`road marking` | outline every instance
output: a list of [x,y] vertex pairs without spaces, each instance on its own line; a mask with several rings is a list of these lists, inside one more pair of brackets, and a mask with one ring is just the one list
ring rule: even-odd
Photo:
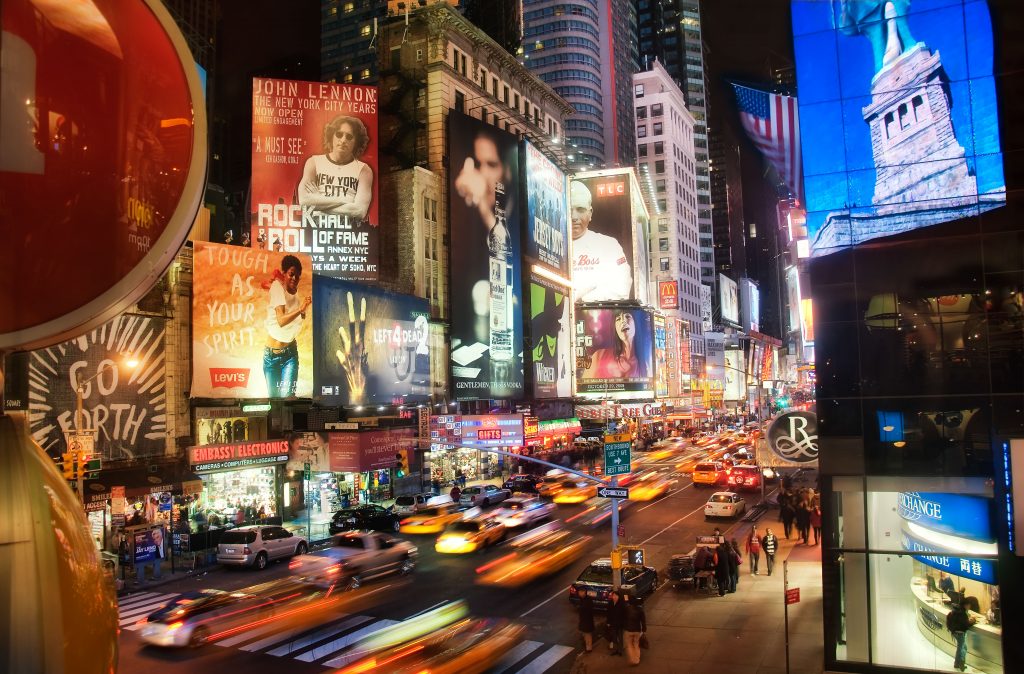
[[[318,647],[298,657],[297,659],[308,662],[314,661],[343,649],[380,630],[398,623],[398,621],[383,619],[329,643]],[[347,656],[343,655],[322,664],[327,667],[336,667],[344,664]]]
[[240,634],[221,640],[215,642],[217,646],[228,647],[244,642],[281,628],[276,622],[272,621],[270,623],[258,626],[254,628],[244,630]]
[[147,592],[146,593],[138,594],[125,597],[123,601],[118,602],[119,609],[125,609],[134,604],[137,604],[144,601],[152,601],[154,598],[162,596],[170,596],[168,595],[163,595],[159,593]]
[[284,656],[305,648],[319,641],[333,636],[339,633],[357,626],[373,619],[367,616],[353,616],[339,624],[324,628],[294,642],[291,642],[268,652],[268,654],[277,657]]
[[706,504],[702,504],[694,510],[675,521],[647,539],[640,543],[640,545],[644,545],[656,538],[669,529],[679,523],[691,516],[703,510]]
[[521,617],[525,617],[534,611],[543,606],[554,599],[560,596],[567,591],[569,586],[566,587],[534,607],[519,616]]
[[309,630],[309,626],[304,626],[290,629],[242,646],[239,650],[246,651],[257,651],[285,640]]
[[531,641],[527,640],[519,644],[505,655],[502,659],[490,669],[494,672],[502,672],[511,667],[543,645],[541,642]]
[[516,674],[541,674],[574,650],[572,647],[561,645],[556,645],[551,648],[532,661],[525,667],[519,670]]

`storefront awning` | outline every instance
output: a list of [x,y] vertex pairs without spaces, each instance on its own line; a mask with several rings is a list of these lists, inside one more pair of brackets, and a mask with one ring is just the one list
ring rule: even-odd
[[98,478],[84,481],[84,493],[86,503],[108,500],[113,487],[121,486],[125,488],[125,497],[146,496],[153,493],[169,492],[173,494],[181,494],[198,493],[202,488],[202,480],[179,463],[162,465],[134,466],[102,470]]

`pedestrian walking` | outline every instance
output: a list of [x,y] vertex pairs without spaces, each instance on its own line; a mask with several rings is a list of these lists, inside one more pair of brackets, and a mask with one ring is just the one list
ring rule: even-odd
[[742,556],[740,552],[738,541],[734,538],[729,542],[732,549],[732,564],[730,568],[730,587],[729,592],[736,592],[738,585],[739,575],[739,571],[742,565]]
[[734,564],[731,545],[726,542],[722,542],[715,551],[715,575],[718,586],[718,590],[719,596],[724,596],[729,590],[731,582],[731,570]]
[[808,545],[810,530],[810,521],[811,509],[809,501],[803,499],[796,508],[795,518],[798,532],[798,538],[802,541],[803,545]]
[[821,528],[822,524],[821,519],[822,517],[820,507],[814,506],[810,512],[810,525],[813,530],[814,536],[814,545],[819,545],[821,536]]
[[609,596],[609,601],[606,613],[606,636],[611,654],[616,655],[622,654],[623,650],[622,636],[624,617],[624,611],[625,607],[621,596],[616,590],[612,590]]
[[968,614],[962,601],[954,601],[952,609],[946,618],[946,625],[952,636],[955,644],[954,668],[960,671],[965,671],[967,650],[966,639],[966,633],[975,622]]
[[580,597],[578,627],[583,639],[586,652],[591,652],[593,648],[593,639],[595,627],[594,618],[594,608],[592,600],[590,596],[585,593]]
[[461,496],[461,491],[457,483],[455,483],[450,491],[450,496],[457,505]]
[[751,575],[758,575],[758,570],[761,547],[760,538],[756,527],[752,527],[751,531],[746,540],[745,549],[748,557]]
[[765,555],[767,571],[767,575],[771,577],[773,569],[775,556],[778,549],[778,540],[771,529],[767,528],[765,536],[761,539],[761,547]]
[[778,521],[783,523],[783,517],[784,505],[790,500],[790,496],[788,492],[785,487],[781,487],[777,498],[777,502],[779,507]]
[[624,595],[623,602],[623,637],[626,657],[631,666],[636,666],[640,664],[641,639],[646,631],[646,618],[644,610],[638,598]]
[[785,536],[787,540],[789,539],[791,534],[795,515],[795,510],[791,497],[787,497],[784,502],[780,505],[780,518],[782,522]]

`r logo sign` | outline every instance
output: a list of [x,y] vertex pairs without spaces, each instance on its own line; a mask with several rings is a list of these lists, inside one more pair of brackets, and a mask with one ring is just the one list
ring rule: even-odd
[[807,463],[817,461],[818,457],[818,440],[816,415],[812,412],[795,411],[782,414],[773,421],[767,433],[767,441],[772,451],[785,460],[797,463]]

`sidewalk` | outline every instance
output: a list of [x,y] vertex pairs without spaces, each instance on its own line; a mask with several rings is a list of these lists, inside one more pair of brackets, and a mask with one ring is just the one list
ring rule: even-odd
[[[685,586],[677,591],[668,583],[645,602],[650,648],[641,650],[641,664],[631,668],[623,656],[609,656],[607,642],[602,638],[595,643],[594,652],[579,657],[575,671],[590,674],[617,673],[625,671],[666,674],[783,674],[786,670],[782,560],[789,559],[789,588],[800,587],[800,603],[789,606],[790,674],[820,674],[823,670],[822,596],[819,546],[795,546],[795,540],[780,540],[781,545],[772,577],[767,576],[762,553],[760,576],[751,576],[745,555],[736,592],[722,597]],[[750,527],[745,527],[735,534],[740,540]],[[758,524],[760,529],[777,523],[765,521]],[[598,614],[599,630],[604,615]]]

